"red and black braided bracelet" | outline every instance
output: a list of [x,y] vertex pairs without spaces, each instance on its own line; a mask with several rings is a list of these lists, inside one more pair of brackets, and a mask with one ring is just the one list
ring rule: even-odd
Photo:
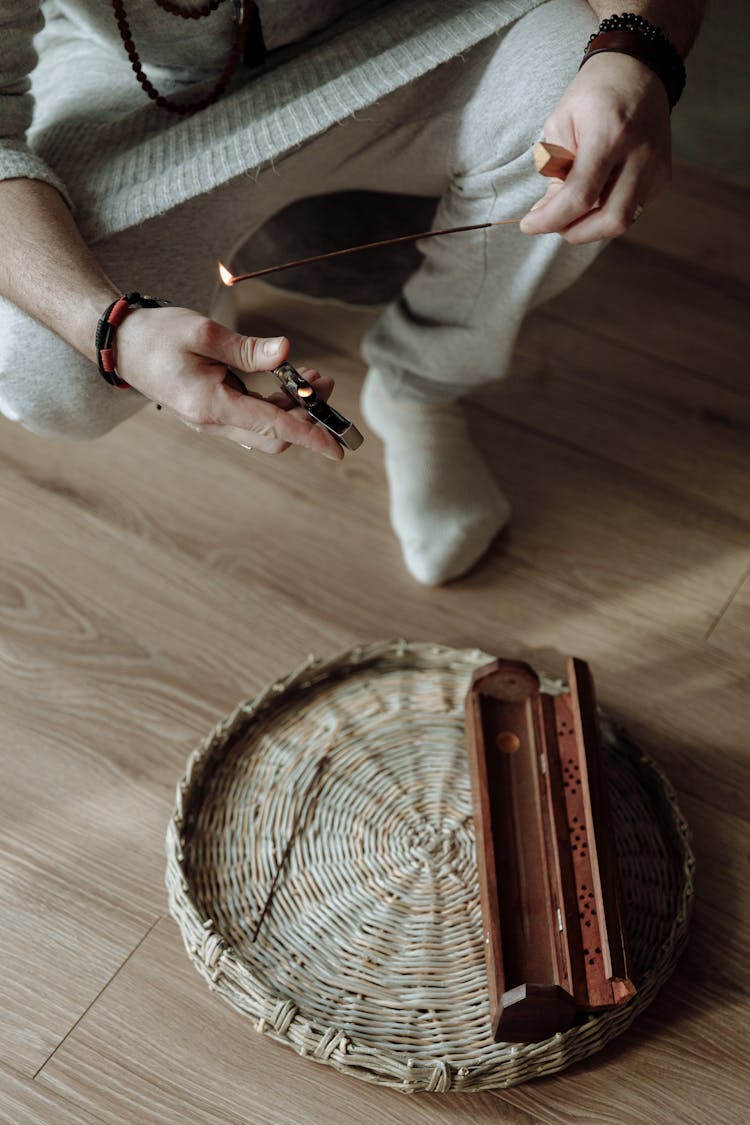
[[162,307],[171,303],[164,299],[142,296],[137,292],[132,292],[119,297],[109,305],[98,322],[95,339],[95,347],[99,372],[108,384],[119,389],[129,389],[130,385],[119,377],[116,368],[116,351],[115,342],[116,330],[133,307],[150,308]]

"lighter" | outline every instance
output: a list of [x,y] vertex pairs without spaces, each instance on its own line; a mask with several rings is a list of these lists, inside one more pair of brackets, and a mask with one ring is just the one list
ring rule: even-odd
[[344,448],[351,450],[357,450],[363,443],[363,436],[353,423],[318,396],[313,385],[309,382],[288,362],[284,362],[273,372],[288,396],[298,405],[304,408],[313,420],[331,433]]

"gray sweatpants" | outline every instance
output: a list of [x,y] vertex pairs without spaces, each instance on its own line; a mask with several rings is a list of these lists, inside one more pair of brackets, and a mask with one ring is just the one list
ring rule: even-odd
[[[452,227],[522,215],[546,187],[533,168],[529,149],[542,134],[544,120],[574,75],[595,20],[586,0],[549,0],[493,38],[332,129],[253,178],[242,176],[165,214],[91,246],[118,287],[165,296],[175,304],[208,313],[216,290],[216,258],[226,259],[272,216],[300,198],[347,190],[394,192],[440,198],[434,225]],[[423,241],[423,262],[394,301],[387,307],[362,342],[364,358],[387,378],[396,394],[455,396],[499,379],[506,371],[520,324],[529,309],[570,285],[594,258],[601,244],[573,248],[557,235],[528,237],[512,226]],[[146,403],[136,391],[111,389],[93,366],[61,339],[8,302],[0,299],[0,410],[36,433],[80,438],[97,437],[133,414]]]

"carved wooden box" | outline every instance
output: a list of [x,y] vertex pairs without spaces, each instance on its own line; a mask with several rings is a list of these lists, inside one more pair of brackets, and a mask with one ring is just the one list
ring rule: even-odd
[[606,780],[603,770],[593,682],[587,663],[573,658],[568,663],[569,693],[555,695],[542,693],[537,675],[528,664],[500,659],[475,671],[466,700],[467,747],[474,802],[481,899],[493,1035],[500,1041],[539,1041],[570,1026],[578,1013],[619,1005],[634,995],[618,892],[618,878]]

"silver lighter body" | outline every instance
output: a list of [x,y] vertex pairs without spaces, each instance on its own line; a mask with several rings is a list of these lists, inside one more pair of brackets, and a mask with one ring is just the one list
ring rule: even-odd
[[318,397],[313,384],[309,383],[289,362],[284,362],[273,371],[282,388],[295,403],[304,408],[313,420],[331,433],[344,448],[351,450],[357,450],[363,443],[364,437],[352,422],[328,404]]

